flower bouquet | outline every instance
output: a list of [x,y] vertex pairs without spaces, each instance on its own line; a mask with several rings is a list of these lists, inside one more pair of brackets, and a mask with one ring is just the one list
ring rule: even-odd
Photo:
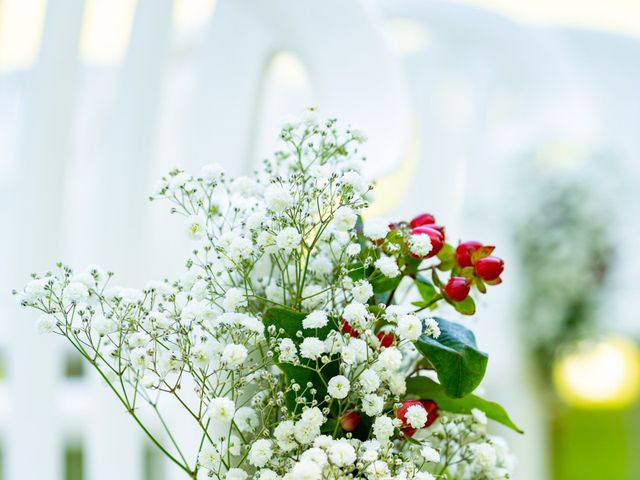
[[[172,213],[184,216],[186,232],[195,245],[181,279],[149,283],[143,290],[111,286],[112,275],[95,266],[78,273],[60,263],[55,270],[34,277],[18,295],[22,305],[42,311],[37,328],[61,335],[91,364],[142,430],[190,478],[285,480],[356,479],[507,479],[513,462],[504,440],[486,433],[487,417],[518,431],[503,408],[472,393],[483,379],[488,358],[477,346],[473,333],[461,325],[434,315],[444,303],[469,316],[476,310],[471,291],[482,293],[499,282],[504,262],[492,255],[494,248],[472,241],[454,247],[446,242],[445,228],[426,212],[408,221],[363,223],[361,215],[370,200],[372,187],[360,174],[363,161],[357,150],[364,136],[353,129],[340,130],[334,118],[320,122],[313,117],[286,125],[280,135],[285,148],[251,175],[228,179],[220,165],[207,165],[194,177],[177,168],[163,178],[153,198],[173,202]],[[176,402],[192,422],[194,440],[185,446],[177,440],[164,407]],[[157,419],[147,421],[143,413],[149,409]]]

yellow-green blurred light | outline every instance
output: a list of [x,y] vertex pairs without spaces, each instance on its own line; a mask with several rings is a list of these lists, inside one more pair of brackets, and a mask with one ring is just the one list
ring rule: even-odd
[[581,343],[576,349],[561,356],[556,362],[553,369],[553,382],[559,396],[568,404],[575,407],[595,409],[602,408],[623,408],[633,403],[640,393],[640,353],[635,343],[618,336],[611,336],[597,342]]

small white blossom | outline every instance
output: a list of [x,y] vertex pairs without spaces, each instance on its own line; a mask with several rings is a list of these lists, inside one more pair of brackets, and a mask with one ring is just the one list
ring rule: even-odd
[[310,313],[303,319],[303,328],[307,329],[324,328],[328,323],[328,317],[324,311],[317,310]]
[[345,376],[339,375],[330,379],[328,383],[328,388],[327,390],[330,396],[337,399],[344,399],[348,394],[350,390],[350,382]]
[[300,234],[295,228],[291,227],[287,227],[280,231],[276,237],[276,243],[279,248],[286,251],[290,251],[299,245],[302,238]]
[[335,227],[338,231],[347,231],[353,228],[357,220],[357,216],[351,208],[347,207],[343,207],[338,209],[334,215],[333,223]]
[[269,209],[270,209],[277,213],[281,213],[293,205],[294,199],[286,188],[278,184],[272,184],[267,187],[264,193],[265,201]]
[[249,463],[257,467],[263,467],[269,463],[273,454],[272,445],[272,441],[265,439],[259,439],[254,441],[251,447],[248,458]]
[[411,405],[407,410],[405,416],[407,424],[414,428],[419,429],[424,427],[427,421],[427,412],[425,408],[421,406],[417,405]]
[[355,283],[351,290],[351,293],[355,301],[364,304],[373,296],[373,287],[368,281],[364,280],[360,280]]
[[419,257],[425,257],[431,252],[432,248],[432,243],[429,235],[423,235],[420,234],[416,235],[411,235],[409,239],[409,248],[411,253]]
[[435,463],[439,463],[441,458],[439,452],[430,446],[428,446],[428,445],[421,448],[420,452],[425,461]]
[[318,359],[326,350],[325,343],[317,337],[306,337],[300,345],[300,353],[302,357],[314,360]]
[[385,255],[382,255],[379,259],[375,261],[374,265],[383,275],[389,278],[394,278],[400,275],[400,270],[394,258]]
[[384,239],[389,231],[388,223],[380,220],[376,220],[365,223],[363,230],[364,235],[374,241],[378,241]]
[[224,349],[222,355],[222,359],[225,364],[230,368],[236,368],[242,365],[246,359],[248,354],[247,348],[242,345],[236,344],[228,344]]
[[437,322],[434,318],[428,318],[424,320],[425,324],[425,334],[432,337],[436,339],[440,337],[441,332],[439,326]]
[[417,316],[413,315],[403,315],[398,321],[398,333],[401,338],[411,341],[414,341],[418,339],[422,333],[422,322]]

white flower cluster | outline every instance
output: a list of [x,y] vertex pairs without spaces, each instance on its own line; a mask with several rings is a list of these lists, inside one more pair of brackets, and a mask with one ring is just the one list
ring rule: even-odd
[[[396,247],[385,241],[391,228],[384,222],[360,224],[359,213],[366,205],[370,187],[361,175],[357,147],[363,135],[351,130],[339,132],[333,119],[321,124],[309,119],[287,126],[280,135],[288,148],[251,176],[228,179],[220,165],[207,165],[196,178],[176,168],[161,182],[154,198],[166,198],[175,203],[174,212],[184,216],[186,233],[196,244],[187,272],[177,281],[152,282],[142,290],[110,286],[111,274],[95,266],[79,274],[62,265],[52,272],[37,276],[18,294],[23,305],[43,311],[37,328],[63,335],[99,372],[133,417],[143,424],[136,411],[146,402],[162,420],[158,398],[171,397],[188,412],[198,433],[196,460],[191,464],[175,440],[167,444],[152,436],[165,454],[193,478],[200,475],[225,480],[307,480],[364,478],[368,479],[427,480],[465,465],[482,475],[462,478],[506,478],[508,473],[498,441],[477,433],[473,417],[428,428],[436,419],[421,406],[411,406],[404,417],[397,414],[406,394],[406,379],[420,362],[413,343],[421,336],[439,337],[438,321],[418,310],[388,302],[379,304],[375,285],[402,275]],[[447,459],[448,445],[463,436],[465,428],[482,440],[464,447],[464,460]],[[422,238],[411,241],[411,251],[424,257],[432,246]],[[409,443],[407,430],[418,431]],[[167,421],[161,422],[172,440]]]

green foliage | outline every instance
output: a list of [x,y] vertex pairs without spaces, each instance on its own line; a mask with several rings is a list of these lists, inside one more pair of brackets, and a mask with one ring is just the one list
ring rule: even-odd
[[514,430],[519,433],[524,433],[511,419],[505,409],[497,403],[489,401],[478,396],[471,394],[465,396],[461,398],[452,398],[446,393],[441,385],[427,377],[412,377],[407,380],[407,394],[418,399],[429,400],[433,400],[438,405],[439,409],[453,413],[460,414],[471,414],[472,409],[476,408],[482,411],[490,418]]
[[439,380],[447,395],[454,398],[461,398],[467,395],[477,388],[484,376],[488,360],[488,355],[478,349],[474,334],[462,325],[439,318],[436,318],[442,334],[436,339],[423,334],[415,343],[416,347],[427,359],[436,371]]

